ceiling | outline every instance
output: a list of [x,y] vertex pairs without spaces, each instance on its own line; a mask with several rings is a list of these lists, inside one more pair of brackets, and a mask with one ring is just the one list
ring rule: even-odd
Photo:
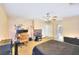
[[5,3],[7,4],[3,4],[3,6],[6,12],[9,16],[11,15],[27,18],[25,17],[32,18],[41,18],[45,16],[47,12],[49,12],[51,16],[57,16],[61,17],[72,16],[79,15],[79,4],[77,3],[78,4],[74,3],[76,4],[62,3]]

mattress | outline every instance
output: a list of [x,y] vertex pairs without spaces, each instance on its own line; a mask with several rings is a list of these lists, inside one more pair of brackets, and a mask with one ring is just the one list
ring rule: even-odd
[[51,41],[48,41],[44,43],[38,45],[33,48],[33,50],[32,54],[35,55],[79,55],[79,46],[77,45],[70,44],[65,42],[61,42],[53,40],[49,40]]

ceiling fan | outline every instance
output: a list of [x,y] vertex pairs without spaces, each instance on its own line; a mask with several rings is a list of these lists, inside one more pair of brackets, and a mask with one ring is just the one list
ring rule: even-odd
[[43,16],[45,23],[50,24],[51,22],[51,20],[56,20],[57,18],[57,16],[51,16],[49,12],[47,13],[46,14],[44,18]]

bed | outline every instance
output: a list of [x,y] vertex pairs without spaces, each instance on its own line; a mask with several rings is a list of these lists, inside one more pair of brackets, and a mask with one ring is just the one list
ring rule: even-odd
[[8,39],[0,41],[0,55],[11,55],[12,51],[11,53],[11,46],[12,48],[11,44],[11,40]]
[[44,43],[38,45],[33,48],[32,56],[33,55],[79,55],[79,46],[77,45],[72,44],[64,42],[54,41],[56,40],[52,40],[48,41]]

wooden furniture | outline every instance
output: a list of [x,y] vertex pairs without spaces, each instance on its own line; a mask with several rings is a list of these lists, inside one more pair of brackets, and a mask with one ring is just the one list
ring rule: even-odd
[[18,30],[17,33],[17,39],[19,39],[20,43],[25,42],[27,42],[29,37],[28,32],[28,30]]
[[28,33],[24,32],[26,33],[20,33],[20,39],[19,37],[21,43],[22,42],[28,41]]

